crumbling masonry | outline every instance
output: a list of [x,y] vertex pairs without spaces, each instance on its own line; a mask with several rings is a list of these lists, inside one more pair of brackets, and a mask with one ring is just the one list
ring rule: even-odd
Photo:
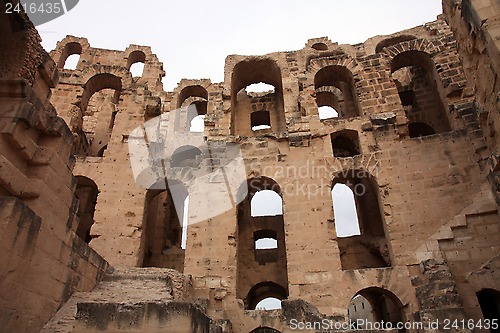
[[[49,54],[41,48],[39,35],[25,14],[0,14],[0,238],[0,332],[298,332],[296,323],[330,322],[341,323],[363,318],[376,322],[405,322],[498,319],[500,310],[499,155],[500,3],[492,0],[443,0],[443,14],[434,22],[388,36],[376,36],[359,45],[339,45],[324,37],[309,40],[301,50],[257,56],[230,55],[226,58],[224,83],[183,79],[171,93],[162,90],[163,65],[149,47],[132,45],[122,52],[92,48],[86,39],[68,36]],[[162,180],[132,173],[130,148],[133,130],[153,121],[161,127],[165,119],[174,124],[177,134],[204,145],[163,143],[165,175]],[[228,147],[233,145],[241,151],[243,182],[236,184],[237,199],[228,208],[206,217],[208,207],[216,205],[215,193],[194,198],[186,182],[228,163]],[[340,226],[346,222],[331,191],[338,186],[351,195],[359,232],[343,236]],[[263,191],[278,201],[278,212],[257,214],[257,197]],[[260,301],[270,298],[281,300],[281,310],[256,310]],[[81,55],[76,70],[64,69],[68,56]],[[272,86],[268,92],[251,92],[250,85],[261,82]],[[134,78],[129,69],[137,62],[145,64],[142,75]],[[200,133],[190,128],[195,117],[205,123]],[[230,170],[225,179],[213,177],[214,185],[237,177]],[[467,326],[459,331],[489,332],[485,328]],[[264,240],[273,245],[257,246]]]

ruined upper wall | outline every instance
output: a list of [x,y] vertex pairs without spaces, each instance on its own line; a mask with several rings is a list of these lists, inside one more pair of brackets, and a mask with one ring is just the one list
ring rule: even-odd
[[[56,63],[58,69],[61,73],[61,83],[76,84],[89,79],[93,75],[100,72],[107,72],[99,68],[112,66],[121,78],[132,78],[129,71],[132,65],[136,63],[144,63],[144,69],[141,77],[134,78],[135,84],[146,84],[151,91],[158,91],[161,87],[161,79],[165,74],[162,63],[158,59],[149,46],[130,45],[126,50],[122,51],[110,50],[95,48],[91,47],[86,38],[80,38],[72,36],[67,36],[66,38],[58,42],[55,49],[49,54]],[[67,57],[77,53],[80,57],[75,70],[69,70],[64,68]]]
[[[499,78],[500,72],[500,35],[499,31],[500,19],[500,6],[498,1],[454,0],[443,0],[443,8],[447,21],[452,29],[457,40],[457,46],[466,76],[471,83],[471,88],[475,94],[477,102],[480,108],[482,124],[489,147],[496,152],[494,155],[498,156],[500,132],[500,117],[498,111],[500,104],[500,82]],[[494,157],[492,161],[493,170],[498,172],[498,157]]]
[[[278,299],[302,299],[313,304],[323,313],[346,316],[349,302],[358,292],[380,288],[399,299],[406,319],[414,318],[424,311],[442,317],[442,302],[454,309],[460,307],[454,283],[448,274],[443,259],[456,260],[453,252],[460,240],[451,230],[457,226],[472,233],[473,226],[465,216],[490,214],[483,225],[493,225],[495,206],[486,185],[484,165],[489,153],[478,124],[473,92],[465,78],[456,49],[456,40],[442,18],[434,22],[389,36],[379,36],[357,45],[338,45],[323,37],[309,40],[301,50],[256,56],[229,55],[226,60],[224,82],[183,79],[172,92],[165,92],[154,83],[159,77],[132,78],[125,64],[125,52],[87,48],[76,70],[64,70],[52,100],[71,127],[78,143],[75,173],[93,180],[98,194],[91,226],[87,226],[92,246],[114,265],[173,267],[193,276],[195,296],[208,300],[208,312],[216,319],[231,319],[238,332],[248,332],[257,327],[258,315],[251,321],[246,317],[268,287]],[[155,178],[156,174],[148,173],[161,162],[165,178],[187,184],[192,178],[225,164],[224,147],[231,142],[237,143],[245,165],[225,173],[229,179],[261,185],[254,190],[275,189],[282,203],[282,215],[269,218],[254,218],[251,213],[251,194],[219,215],[209,218],[201,213],[207,205],[216,206],[215,190],[205,196],[191,197],[186,215],[189,222],[185,252],[180,246],[179,223],[166,187],[152,189],[137,182],[139,176]],[[352,237],[339,237],[332,199],[332,186],[353,183],[365,185],[369,194],[356,199],[361,233]],[[127,166],[135,156],[128,148],[129,139],[147,139],[130,135],[136,128],[150,130],[149,145],[140,164],[146,168],[138,177]],[[425,272],[435,274],[418,265],[429,260],[441,266],[446,287],[436,287],[436,304],[426,301],[425,289],[431,281],[420,279]],[[267,257],[255,249],[255,237],[274,234],[280,250]],[[191,133],[189,126],[194,116],[186,106],[193,105],[204,117],[204,133]],[[473,253],[480,258],[470,266],[472,271],[496,254],[493,250]],[[272,85],[272,90],[257,93],[250,91],[249,86],[259,81]],[[338,117],[322,118],[319,110],[324,105],[338,110]],[[63,52],[74,39],[68,37],[52,54]],[[190,147],[193,156],[175,156],[176,150]],[[288,174],[288,170],[307,170],[306,175]],[[303,188],[316,190],[307,193],[297,190]],[[239,170],[244,180],[235,177]]]

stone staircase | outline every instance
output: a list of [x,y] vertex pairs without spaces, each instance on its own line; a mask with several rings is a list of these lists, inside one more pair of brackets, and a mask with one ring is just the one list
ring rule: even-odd
[[221,328],[214,323],[192,300],[192,283],[191,279],[174,270],[158,268],[130,268],[118,267],[106,276],[92,292],[79,292],[74,294],[40,332],[47,333],[122,332],[222,332]]

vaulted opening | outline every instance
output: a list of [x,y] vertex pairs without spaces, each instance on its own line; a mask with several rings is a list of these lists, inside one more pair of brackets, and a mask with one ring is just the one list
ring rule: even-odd
[[[270,281],[266,281],[257,284],[251,288],[249,292],[247,297],[248,307],[249,310],[255,310],[259,302],[262,307],[266,306],[267,310],[271,310],[271,306],[277,309],[281,309],[281,300],[286,299],[287,297],[287,290],[280,285]],[[279,303],[275,302],[271,302],[275,300],[279,301]],[[261,302],[265,301],[264,302],[264,306]]]
[[395,328],[397,323],[404,322],[404,317],[403,306],[400,300],[391,291],[376,287],[371,287],[359,291],[351,300],[348,310],[349,321],[359,330],[369,329],[369,327],[364,325],[367,322],[373,323],[378,322],[392,323]]
[[[188,220],[188,209],[189,197],[186,188],[180,184],[176,184],[164,190],[148,190],[146,194],[144,213],[143,227],[144,231],[141,245],[143,256],[142,267],[158,267],[175,269],[183,273],[185,254]],[[174,184],[169,180],[170,185]]]
[[321,68],[316,74],[314,80],[316,96],[316,101],[318,108],[327,106],[333,108],[337,113],[339,118],[346,118],[355,117],[360,115],[353,74],[346,67],[335,65],[332,65]]
[[191,85],[193,86],[188,86],[182,89],[178,96],[177,108],[187,107],[187,118],[186,125],[189,132],[194,133],[204,133],[204,120],[207,113],[208,103],[208,91],[203,87],[199,85]]
[[142,77],[146,60],[146,56],[145,53],[139,50],[135,50],[130,53],[128,57],[127,62],[126,68],[129,70],[133,77]]
[[[238,226],[237,275],[237,297],[243,300],[247,309],[255,309],[256,304],[265,298],[272,297],[283,299],[287,297],[288,282],[283,210],[283,205],[280,186],[272,179],[265,177],[259,177],[248,180],[246,185],[248,189],[246,196],[237,207]],[[274,292],[279,289],[279,293]]]
[[262,130],[271,131],[275,133],[286,131],[286,124],[284,114],[284,104],[281,71],[274,60],[268,59],[249,59],[240,62],[234,66],[231,81],[231,103],[232,107],[231,120],[231,133],[234,135],[252,136],[260,134]]
[[69,70],[76,70],[77,67],[81,56],[79,55],[81,54],[73,54],[69,56],[68,57],[65,62],[63,68]]
[[65,45],[62,52],[61,56],[58,62],[57,67],[61,69],[75,70],[79,62],[82,51],[82,45],[76,42],[70,42]]
[[97,199],[99,192],[98,188],[94,181],[89,178],[82,176],[76,176],[77,185],[76,186],[75,195],[79,202],[77,215],[79,222],[76,232],[77,235],[87,243],[89,243],[92,239],[90,231],[94,221],[94,216]]
[[[349,170],[337,174],[332,184],[332,196],[336,230],[341,233],[337,237],[337,241],[340,252],[341,265],[343,270],[383,267],[389,267],[391,263],[379,195],[378,187],[372,176],[364,170]],[[354,201],[356,214],[354,214],[353,199]],[[358,222],[358,227],[356,227],[356,217]]]
[[98,74],[89,79],[86,84],[83,92],[80,106],[82,111],[83,119],[82,131],[85,139],[84,141],[88,143],[88,147],[80,147],[78,155],[83,156],[97,156],[109,142],[113,129],[118,111],[118,107],[122,86],[120,78],[110,74],[105,73],[103,74]]
[[434,62],[427,53],[419,51],[406,51],[396,56],[391,62],[392,77],[397,87],[401,102],[409,122],[409,136],[413,138],[431,135],[433,134],[447,132],[451,130],[445,107],[439,93],[439,76],[436,70]]

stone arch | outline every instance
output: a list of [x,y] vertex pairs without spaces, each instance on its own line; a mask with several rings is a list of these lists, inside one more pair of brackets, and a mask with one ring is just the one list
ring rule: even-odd
[[111,66],[95,64],[85,68],[82,72],[80,83],[85,87],[90,79],[101,74],[106,74],[111,75],[117,78],[121,81],[120,88],[122,91],[131,89],[133,83],[132,76],[127,68],[119,66]]
[[[141,50],[134,50],[129,53],[127,57],[127,62],[126,67],[131,73],[133,75],[132,73],[134,72],[132,68],[135,64],[141,64],[142,62],[142,66],[145,66],[147,57],[145,53]],[[143,70],[140,76],[142,77],[144,73],[144,67]]]
[[[242,299],[247,309],[253,308],[261,299],[254,302],[255,298],[251,290],[262,283],[272,283],[281,286],[281,299],[288,294],[288,282],[284,220],[284,214],[273,215],[251,216],[251,202],[256,193],[266,190],[274,191],[281,198],[282,192],[280,185],[273,179],[266,177],[255,177],[247,180],[245,186],[241,185],[238,193],[237,222],[237,298]],[[265,237],[277,239],[277,247],[268,249],[256,249],[256,240]]]
[[[189,80],[183,79],[174,91],[176,93],[173,102],[177,109],[183,108],[187,108],[186,120],[181,120],[181,127],[183,122],[185,123],[186,131],[191,132],[191,126],[194,118],[199,118],[204,119],[208,111],[209,90],[211,85],[211,81],[206,79],[202,80]],[[203,123],[203,128],[199,128],[196,132],[204,132],[204,120]]]
[[[357,292],[352,298],[349,307],[349,321],[354,322],[358,319],[364,319],[373,322],[389,322],[393,324],[404,322],[405,315],[403,308],[403,304],[399,298],[392,292],[387,289],[373,286],[371,287],[365,288]],[[353,303],[360,295],[368,304],[358,312],[357,309],[354,311]],[[362,329],[366,327],[356,327]]]
[[431,43],[428,39],[420,38],[414,39],[400,42],[396,44],[388,46],[382,49],[382,53],[385,53],[388,59],[388,62],[390,62],[398,55],[405,52],[410,51],[418,51],[426,53],[430,56],[433,57],[445,48],[441,41],[435,40]]
[[271,281],[263,281],[253,286],[249,291],[245,301],[247,309],[254,310],[257,304],[262,300],[269,297],[273,297],[282,300],[286,299],[288,296],[288,292],[286,288],[279,284]]
[[[85,138],[78,142],[89,142],[88,147],[75,147],[75,151],[80,154],[96,156],[103,146],[107,145],[110,139],[116,115],[118,112],[118,105],[121,94],[129,81],[123,77],[131,79],[131,74],[124,67],[106,66],[94,65],[86,68],[82,74],[82,81],[85,80],[83,86],[83,92],[77,102],[80,110],[78,115],[73,115],[79,119],[72,119],[71,123],[80,124],[75,130],[77,135]],[[100,103],[88,111],[89,102],[94,94],[101,92],[96,98],[103,98],[104,103]],[[102,91],[105,89],[109,89],[109,91]]]
[[80,61],[81,63],[85,62],[85,55],[88,55],[88,49],[91,47],[87,39],[73,36],[66,36],[63,40],[59,41],[55,50],[51,52],[51,56],[54,60],[56,62],[57,68],[62,69],[67,59],[71,55],[76,54],[80,54]]
[[[231,82],[231,134],[236,135],[255,136],[251,128],[251,123],[250,114],[258,109],[262,107],[270,112],[270,120],[272,132],[278,133],[286,131],[282,75],[282,70],[275,60],[267,57],[248,57],[236,63],[232,69]],[[274,92],[270,93],[249,94],[243,89],[250,85],[261,82],[274,86]]]
[[175,269],[181,273],[184,268],[185,250],[182,246],[183,239],[183,235],[186,234],[187,223],[184,224],[184,205],[189,194],[184,184],[178,181],[168,180],[169,181],[162,180],[157,183],[152,185],[147,191],[145,197],[143,220],[142,226],[144,230],[141,241],[141,260],[140,265],[144,267],[161,267]]
[[376,45],[375,49],[375,53],[379,53],[385,48],[389,47],[394,46],[401,43],[410,41],[418,38],[412,35],[400,35],[398,36],[394,36],[386,38],[382,40]]
[[170,167],[198,167],[201,162],[201,158],[202,152],[199,148],[191,145],[185,145],[175,149],[175,150],[172,154],[170,161]]
[[208,102],[208,91],[206,87],[202,85],[198,84],[192,84],[194,85],[189,85],[182,88],[178,94],[177,101],[176,106],[177,104],[177,108],[180,108],[183,104],[185,100],[191,97],[197,97],[204,100]]
[[82,46],[80,43],[76,42],[69,42],[63,47],[61,56],[60,57],[56,66],[60,69],[64,68],[66,61],[71,55],[75,55],[76,54],[81,55],[82,53]]
[[[442,78],[437,70],[433,57],[427,52],[408,48],[412,43],[416,45],[416,41],[405,42],[409,46],[403,50],[398,52],[390,61],[390,68],[393,79],[396,84],[403,108],[404,108],[410,124],[415,123],[423,123],[429,126],[437,133],[447,132],[451,130],[450,121],[446,112],[446,108],[442,94],[444,90],[442,82]],[[419,48],[426,49],[423,45]],[[433,131],[428,131],[424,133],[430,133]]]
[[90,232],[92,226],[94,222],[94,216],[99,190],[97,184],[91,179],[85,176],[79,175],[75,176],[76,182],[75,196],[79,201],[79,207],[77,213],[77,217],[80,219],[75,233],[78,236],[88,244],[92,239]]
[[[361,115],[361,107],[359,101],[359,96],[361,96],[360,75],[360,68],[355,60],[349,57],[343,57],[335,58],[322,58],[312,59],[308,65],[308,70],[313,76],[313,81],[315,92],[317,99],[316,103],[318,107],[327,105],[333,108],[339,113],[339,117],[355,117]],[[342,93],[342,97],[336,96],[334,88],[339,89]],[[327,94],[332,94],[331,98],[323,98]],[[329,104],[324,104],[329,100],[336,101]]]

